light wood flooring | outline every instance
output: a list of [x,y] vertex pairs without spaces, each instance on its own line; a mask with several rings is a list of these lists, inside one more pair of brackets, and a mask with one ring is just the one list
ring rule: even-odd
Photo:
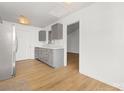
[[0,90],[35,90],[52,90],[50,91],[57,90],[73,90],[71,91],[80,90],[90,90],[88,91],[96,90],[100,90],[107,91],[105,90],[112,91],[116,91],[120,89],[118,89],[113,87],[96,80],[81,74],[78,71],[78,55],[72,54],[68,54],[68,65],[67,67],[63,67],[56,69],[52,68],[45,64],[36,60],[28,60],[17,62],[16,67],[17,71],[16,72],[16,77],[7,80],[1,81],[0,82]]

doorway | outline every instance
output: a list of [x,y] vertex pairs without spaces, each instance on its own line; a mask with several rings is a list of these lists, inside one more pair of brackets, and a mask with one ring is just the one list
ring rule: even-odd
[[78,71],[79,71],[79,21],[68,25],[67,28],[67,66]]

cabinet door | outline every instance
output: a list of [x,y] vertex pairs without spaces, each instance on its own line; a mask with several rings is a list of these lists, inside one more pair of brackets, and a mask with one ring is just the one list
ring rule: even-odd
[[38,58],[41,62],[42,60],[42,48],[39,48],[39,56]]
[[39,51],[39,60],[42,62],[47,63],[48,58],[47,55],[47,49],[43,48],[40,48]]
[[35,47],[35,59],[38,59],[39,57],[39,48],[37,47]]
[[49,31],[48,34],[48,39],[49,41],[47,42],[51,43],[52,39],[52,31]]
[[54,49],[53,52],[53,66],[56,68],[64,66],[64,49]]
[[55,24],[52,26],[52,40],[61,39],[63,38],[63,25],[59,23]]
[[46,41],[46,31],[40,31],[39,34],[39,41]]
[[44,48],[43,51],[43,60],[46,64],[48,60],[48,52],[47,51],[49,50]]
[[58,39],[57,38],[57,33],[58,35],[57,30],[57,24],[56,24],[52,26],[52,31],[51,36],[52,40]]
[[54,67],[53,62],[53,50],[51,49],[49,49],[48,58],[48,65],[49,65],[53,67]]
[[62,24],[58,24],[57,27],[57,39],[62,39],[63,37],[63,25]]

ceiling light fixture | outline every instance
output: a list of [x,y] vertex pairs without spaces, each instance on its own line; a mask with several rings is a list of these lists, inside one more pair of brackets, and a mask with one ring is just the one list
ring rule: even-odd
[[72,3],[71,0],[65,0],[64,2],[67,4],[71,4]]
[[30,24],[30,20],[26,17],[22,15],[19,17],[19,22],[20,24],[29,25]]

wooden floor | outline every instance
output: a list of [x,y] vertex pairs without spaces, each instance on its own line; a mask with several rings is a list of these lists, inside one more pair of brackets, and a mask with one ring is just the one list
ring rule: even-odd
[[110,90],[108,91],[115,90],[120,90],[118,89],[113,87],[105,84],[101,82],[88,77],[79,73],[78,70],[78,55],[72,54],[68,54],[68,66],[57,69],[52,68],[47,65],[35,60],[28,60],[17,62],[17,67],[16,65],[17,72],[16,77],[12,78],[8,80],[0,81],[0,90],[73,90],[90,90],[88,91],[95,90]]

